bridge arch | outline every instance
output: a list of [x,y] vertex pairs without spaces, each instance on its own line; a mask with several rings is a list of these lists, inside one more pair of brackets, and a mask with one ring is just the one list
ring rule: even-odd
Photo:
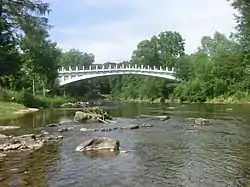
[[155,67],[151,68],[148,65],[147,67],[141,66],[131,66],[130,64],[127,66],[123,66],[125,65],[119,66],[117,65],[114,67],[109,66],[108,68],[103,65],[102,67],[96,66],[96,68],[92,69],[91,65],[88,69],[76,67],[73,70],[70,66],[67,70],[64,68],[58,70],[58,76],[60,86],[66,85],[75,82],[92,78],[105,76],[118,75],[141,75],[157,77],[163,78],[171,80],[176,80],[173,69],[169,70],[167,69],[163,69],[161,66],[159,69]]

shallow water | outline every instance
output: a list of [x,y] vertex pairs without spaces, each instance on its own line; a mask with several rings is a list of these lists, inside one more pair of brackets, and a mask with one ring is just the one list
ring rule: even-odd
[[[65,138],[59,142],[45,147],[32,153],[14,153],[0,161],[0,186],[51,187],[105,187],[126,186],[130,187],[137,186],[164,186],[207,187],[216,186],[221,187],[250,186],[250,120],[249,105],[228,105],[194,104],[173,105],[165,104],[120,103],[120,102],[104,102],[101,106],[109,111],[116,117],[117,124],[79,124],[71,123],[63,126],[75,127],[72,131],[63,133]],[[46,128],[46,124],[57,123],[65,119],[72,119],[75,111],[59,109],[61,110],[45,110],[34,114],[30,114],[15,120],[1,122],[1,124],[14,124],[23,126],[20,130],[6,132],[15,135],[43,130],[53,133],[58,133],[56,128]],[[76,146],[89,138],[98,136],[106,136],[118,139],[121,145],[121,149],[129,152],[116,155],[97,156],[93,155],[86,156],[75,151]],[[131,124],[141,124],[143,123],[154,124],[153,128],[143,128],[135,130],[129,130],[106,132],[96,132],[88,133],[78,131],[82,127],[96,128],[103,127],[125,126]],[[137,118],[140,114],[155,115],[169,115],[171,119],[165,122],[144,118]],[[210,118],[211,124],[207,126],[197,127],[191,126],[195,117]],[[234,110],[227,110],[229,108]]]

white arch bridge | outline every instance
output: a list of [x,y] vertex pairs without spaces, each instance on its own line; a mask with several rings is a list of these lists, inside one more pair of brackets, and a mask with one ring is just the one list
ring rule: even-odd
[[112,67],[111,65],[105,67],[105,65],[96,65],[93,69],[91,65],[87,70],[83,67],[79,68],[77,65],[75,68],[68,67],[66,70],[63,66],[62,68],[58,70],[58,77],[59,83],[61,86],[69,84],[77,81],[98,77],[113,75],[143,75],[157,77],[163,78],[171,80],[177,80],[174,76],[174,69],[172,68],[171,70],[167,69],[163,69],[162,67],[157,68],[155,67],[152,68],[148,66],[146,67],[142,65],[140,66],[136,66],[138,65],[131,66],[130,64],[126,66],[124,64],[120,66],[117,65]]

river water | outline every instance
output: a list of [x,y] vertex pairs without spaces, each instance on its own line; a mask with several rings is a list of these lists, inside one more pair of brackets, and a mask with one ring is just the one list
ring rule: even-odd
[[[182,104],[178,105],[168,104],[155,104],[111,102],[103,102],[102,107],[109,111],[116,118],[117,124],[79,124],[71,123],[66,125],[75,128],[71,131],[62,134],[66,137],[59,142],[46,146],[41,149],[31,153],[14,153],[0,161],[0,187],[10,186],[15,187],[113,187],[117,186],[126,187],[180,186],[189,187],[209,187],[213,186],[224,187],[250,186],[250,120],[249,105],[223,105],[201,104]],[[58,109],[60,110],[45,110],[16,119],[0,122],[3,124],[22,125],[21,130],[4,132],[10,134],[22,134],[44,130],[50,133],[57,132],[57,128],[46,128],[46,124],[57,123],[63,120],[72,119],[75,111]],[[87,156],[75,151],[76,146],[89,138],[98,136],[106,136],[114,138],[120,141],[120,149],[129,152],[116,155],[96,156]],[[146,123],[154,125],[153,127],[134,130],[103,132],[94,132],[88,133],[78,131],[82,127],[105,127],[122,126]],[[172,118],[165,122],[159,120],[136,117],[143,114],[150,115],[167,115]],[[211,124],[206,126],[193,126],[193,118],[201,117],[210,119]]]

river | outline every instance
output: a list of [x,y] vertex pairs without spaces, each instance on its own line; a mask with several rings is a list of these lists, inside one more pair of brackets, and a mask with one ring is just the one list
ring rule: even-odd
[[[105,101],[101,106],[112,114],[116,118],[117,124],[77,124],[73,123],[67,124],[74,128],[72,131],[63,133],[65,138],[57,143],[51,144],[31,153],[24,152],[12,154],[0,161],[0,187],[10,186],[15,187],[113,187],[117,186],[126,187],[180,186],[189,187],[209,187],[214,186],[223,187],[250,186],[250,120],[249,105],[178,104],[164,104],[130,103],[111,101]],[[3,124],[13,124],[23,126],[20,130],[6,132],[10,134],[21,134],[45,130],[49,132],[58,130],[46,127],[47,124],[59,122],[66,119],[73,119],[74,111],[59,109],[57,110],[45,110],[15,119],[1,122]],[[75,151],[76,146],[91,137],[106,136],[114,138],[120,141],[120,149],[129,152],[106,156],[87,156]],[[131,124],[141,124],[146,123],[155,125],[151,128],[143,128],[134,130],[103,132],[94,132],[88,133],[78,131],[82,127],[98,127],[125,126]],[[153,115],[167,115],[172,118],[165,122],[159,120],[136,117],[142,114]],[[196,118],[201,117],[210,119],[211,124],[206,126],[192,126],[194,120],[189,118]]]

